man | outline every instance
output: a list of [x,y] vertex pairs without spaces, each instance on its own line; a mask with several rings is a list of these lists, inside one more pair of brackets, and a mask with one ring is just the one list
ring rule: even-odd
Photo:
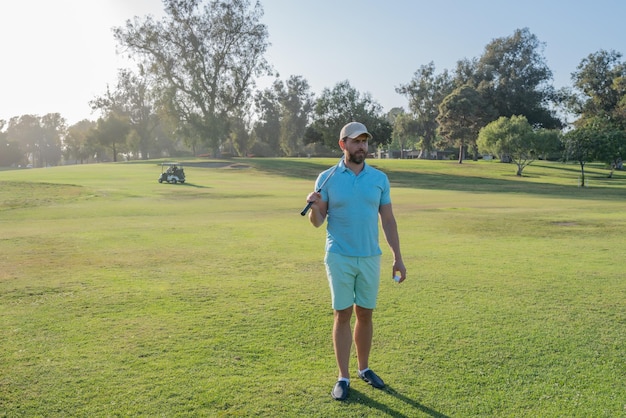
[[[340,132],[339,145],[345,155],[337,167],[322,172],[317,178],[315,190],[331,175],[321,191],[310,193],[307,197],[307,202],[312,202],[309,220],[316,227],[320,227],[327,218],[327,232],[325,264],[330,287],[334,318],[332,337],[339,375],[331,393],[333,399],[344,400],[348,397],[350,381],[349,364],[352,339],[355,343],[358,363],[358,377],[376,388],[384,388],[384,381],[369,368],[369,356],[372,342],[373,328],[372,316],[376,303],[380,279],[380,264],[381,250],[379,246],[378,221],[380,217],[384,235],[394,257],[391,275],[399,274],[399,283],[406,279],[406,269],[402,259],[396,221],[392,210],[389,181],[385,174],[365,163],[368,152],[368,141],[373,137],[362,123],[352,122],[344,126]],[[354,311],[356,318],[353,338],[351,327],[351,316]]]

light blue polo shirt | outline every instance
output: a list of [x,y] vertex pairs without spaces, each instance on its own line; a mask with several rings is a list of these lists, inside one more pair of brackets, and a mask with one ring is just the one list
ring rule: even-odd
[[[366,164],[358,176],[346,167],[344,160],[340,160],[336,171],[321,191],[323,201],[328,202],[326,251],[352,257],[366,257],[380,255],[378,218],[380,206],[391,203],[389,179],[383,172]],[[319,186],[331,172],[333,167],[319,174],[315,185],[316,191]]]

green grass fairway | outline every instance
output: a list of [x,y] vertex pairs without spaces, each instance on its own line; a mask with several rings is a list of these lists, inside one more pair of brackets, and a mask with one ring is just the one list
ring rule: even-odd
[[405,160],[371,160],[389,175],[408,277],[401,286],[392,281],[390,253],[382,236],[383,270],[371,365],[389,385],[385,391],[375,390],[354,377],[348,402],[336,402],[329,395],[337,374],[331,343],[332,309],[323,263],[325,228],[315,229],[299,213],[318,173],[337,159],[236,159],[227,166],[186,166],[187,184],[158,184],[160,169],[156,161],[73,166],[0,172],[0,417],[134,416],[437,417],[626,417],[626,172],[607,180],[605,170],[588,166],[587,188],[578,187],[578,166],[537,161],[516,178],[514,166],[492,162],[453,162]]

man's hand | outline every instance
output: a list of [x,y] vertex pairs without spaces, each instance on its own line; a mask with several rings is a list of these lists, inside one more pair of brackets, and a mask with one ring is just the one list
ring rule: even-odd
[[314,204],[316,204],[320,199],[321,201],[321,194],[318,192],[311,192],[307,197],[306,202],[307,200],[307,203],[311,202]]
[[400,280],[399,278],[398,283],[402,283],[406,278],[406,268],[402,260],[398,260],[400,261],[394,261],[392,271],[392,277],[394,277],[398,275],[395,273],[401,273],[399,274]]
[[311,192],[307,197],[307,202],[312,202],[311,209],[309,213],[309,219],[312,224],[316,227],[320,227],[324,223],[326,216],[328,206],[326,201],[325,203],[322,199],[321,193],[317,192]]

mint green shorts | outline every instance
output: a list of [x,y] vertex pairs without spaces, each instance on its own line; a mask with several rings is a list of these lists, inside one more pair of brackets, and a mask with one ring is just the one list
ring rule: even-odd
[[332,306],[334,310],[342,310],[350,307],[355,304],[363,308],[370,309],[374,309],[376,305],[380,279],[380,256],[360,257],[351,257],[329,252],[327,252],[324,261],[331,292]]

